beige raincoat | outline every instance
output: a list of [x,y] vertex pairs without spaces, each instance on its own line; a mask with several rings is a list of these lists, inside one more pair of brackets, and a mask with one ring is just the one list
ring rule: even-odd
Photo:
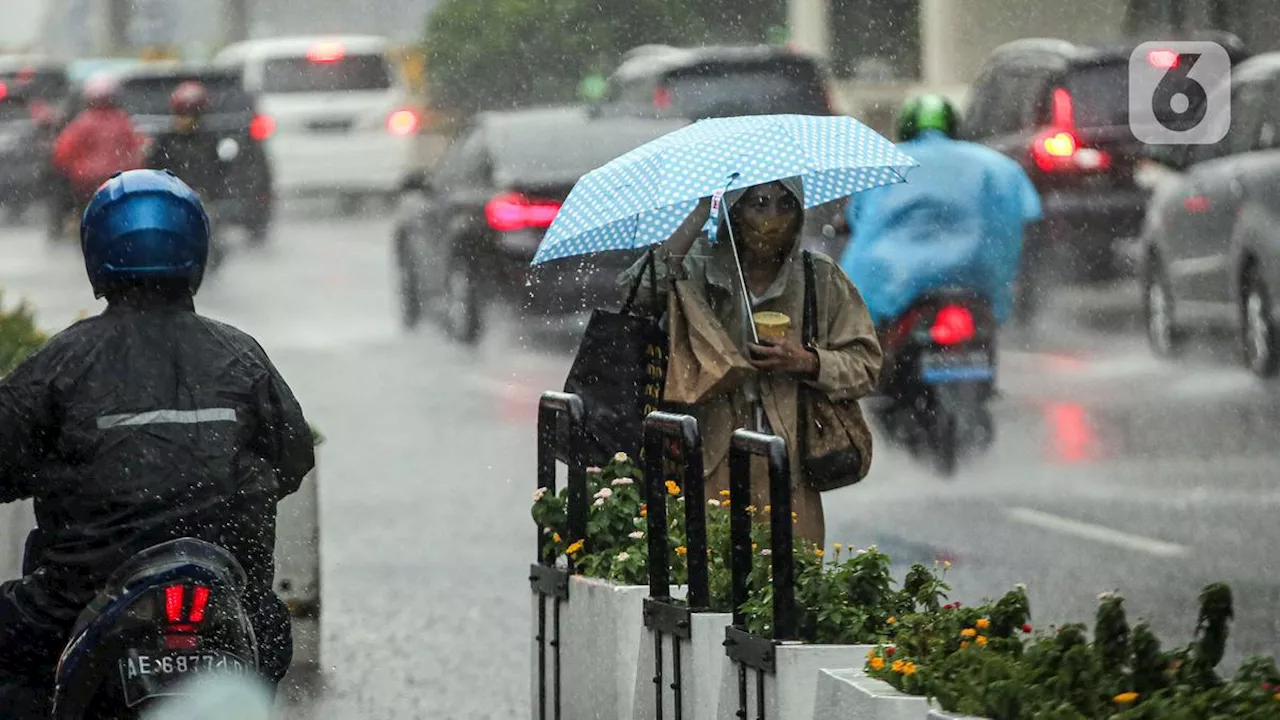
[[[876,388],[882,359],[881,349],[864,301],[842,270],[828,256],[813,253],[819,314],[817,348],[821,368],[815,380],[806,380],[792,374],[751,370],[691,405],[691,412],[698,420],[702,435],[708,498],[729,487],[728,448],[733,430],[754,426],[750,394],[756,379],[771,432],[785,439],[791,455],[792,509],[797,515],[796,538],[823,545],[825,528],[820,495],[803,477],[796,447],[798,386],[805,381],[834,399],[861,398]],[[726,240],[713,245],[700,236],[685,257],[678,277],[672,277],[660,251],[656,271],[660,307],[650,309],[657,313],[667,312],[668,294],[679,280],[679,293],[700,292],[722,330],[735,342],[739,357],[726,359],[725,366],[745,364],[747,335],[732,249]],[[803,314],[804,264],[798,246],[779,271],[777,279],[754,304],[754,311],[779,311],[791,317],[791,333],[799,341]],[[753,503],[762,510],[768,503],[767,464],[759,458],[753,469]],[[621,275],[618,282],[624,291],[632,286],[643,264],[643,257]],[[645,271],[637,298],[647,300],[649,276]],[[862,453],[871,454],[870,437]]]

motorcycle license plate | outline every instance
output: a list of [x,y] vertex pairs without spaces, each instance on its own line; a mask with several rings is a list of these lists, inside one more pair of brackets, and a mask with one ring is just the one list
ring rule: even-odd
[[118,661],[122,686],[127,706],[132,707],[143,701],[153,697],[178,694],[180,690],[177,686],[188,678],[202,674],[223,674],[246,675],[250,670],[250,665],[240,657],[226,652],[208,653],[142,653],[130,652],[129,656]]
[[926,383],[937,383],[991,381],[994,377],[990,354],[986,349],[960,352],[947,352],[925,351],[920,358],[921,378]]

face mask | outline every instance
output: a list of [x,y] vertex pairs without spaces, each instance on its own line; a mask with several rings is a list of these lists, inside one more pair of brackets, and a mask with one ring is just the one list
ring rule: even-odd
[[787,231],[790,227],[793,221],[792,217],[783,215],[765,218],[755,217],[745,219],[747,224],[750,229],[759,234],[769,237],[774,237]]

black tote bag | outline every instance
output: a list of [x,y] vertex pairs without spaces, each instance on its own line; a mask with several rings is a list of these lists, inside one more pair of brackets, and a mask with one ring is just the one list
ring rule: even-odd
[[652,248],[647,254],[626,301],[619,311],[595,309],[587,325],[563,390],[577,395],[583,400],[585,416],[585,434],[582,460],[589,465],[602,466],[618,452],[625,452],[633,458],[641,458],[643,420],[650,412],[660,409],[667,365],[667,336],[657,317],[635,310],[634,303],[645,273],[649,273],[652,307],[658,309],[655,254]]

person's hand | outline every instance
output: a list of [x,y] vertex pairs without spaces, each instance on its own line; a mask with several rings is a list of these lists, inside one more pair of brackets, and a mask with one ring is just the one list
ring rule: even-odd
[[758,369],[773,372],[787,372],[805,375],[816,375],[819,370],[819,361],[816,352],[809,350],[792,338],[785,338],[777,341],[766,341],[760,344],[748,343],[749,362]]

